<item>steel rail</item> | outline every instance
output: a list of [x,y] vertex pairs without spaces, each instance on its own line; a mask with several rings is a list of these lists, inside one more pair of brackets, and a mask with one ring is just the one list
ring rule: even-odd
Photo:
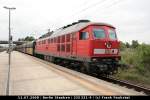
[[143,92],[147,95],[150,95],[150,88],[143,87],[142,85],[133,84],[133,83],[123,80],[121,80],[111,76],[105,76],[97,77],[96,75],[97,78],[102,79],[109,82],[121,85],[122,86],[126,86],[127,88],[131,88],[139,92]]

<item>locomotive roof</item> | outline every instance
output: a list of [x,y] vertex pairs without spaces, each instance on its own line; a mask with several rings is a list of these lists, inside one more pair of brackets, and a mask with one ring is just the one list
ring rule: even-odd
[[108,26],[114,28],[115,28],[115,27],[109,24],[105,23],[89,22],[81,22],[83,23],[78,23],[74,25],[72,25],[66,28],[61,28],[55,31],[54,31],[52,35],[48,37],[39,39],[36,41],[40,40],[44,40],[49,38],[53,38],[59,36],[71,33],[79,31],[86,27],[90,25],[97,25],[104,26],[102,25]]

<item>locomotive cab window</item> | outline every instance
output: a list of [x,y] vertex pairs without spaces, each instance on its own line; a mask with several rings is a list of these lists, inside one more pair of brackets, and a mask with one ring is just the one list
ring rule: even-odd
[[87,40],[89,37],[89,33],[87,32],[81,32],[79,38],[79,40]]
[[116,32],[114,30],[110,29],[109,31],[108,29],[109,37],[110,39],[115,40],[117,39]]
[[95,39],[102,39],[106,37],[105,31],[102,29],[93,29],[93,35]]

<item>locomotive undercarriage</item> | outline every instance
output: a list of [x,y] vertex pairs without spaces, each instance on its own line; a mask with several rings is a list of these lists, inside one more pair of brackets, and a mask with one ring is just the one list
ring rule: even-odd
[[85,61],[81,61],[71,60],[61,58],[50,56],[37,55],[39,56],[36,56],[40,58],[56,64],[69,68],[71,68],[75,70],[80,71],[84,73],[90,74],[94,74],[93,73],[101,75],[102,74],[108,75],[117,73],[118,65],[118,61],[113,60],[115,59],[110,60],[110,59],[108,60],[104,59],[106,60],[93,61],[89,62]]
[[113,74],[117,73],[118,66],[118,62],[99,62],[95,63],[91,63],[90,66],[90,71],[91,69],[93,73],[94,72],[98,74],[107,74],[105,75]]

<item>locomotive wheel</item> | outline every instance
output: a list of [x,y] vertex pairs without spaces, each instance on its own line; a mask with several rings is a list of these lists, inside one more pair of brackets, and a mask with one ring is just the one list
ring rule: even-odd
[[51,56],[49,57],[49,61],[53,63],[55,60],[55,58]]
[[48,61],[48,56],[45,55],[44,58],[44,60]]
[[88,62],[84,62],[80,69],[81,71],[82,72],[88,74],[92,73],[91,72],[90,68],[90,64]]
[[82,66],[81,65],[80,70],[83,74],[84,72],[85,74],[86,70],[84,66]]

